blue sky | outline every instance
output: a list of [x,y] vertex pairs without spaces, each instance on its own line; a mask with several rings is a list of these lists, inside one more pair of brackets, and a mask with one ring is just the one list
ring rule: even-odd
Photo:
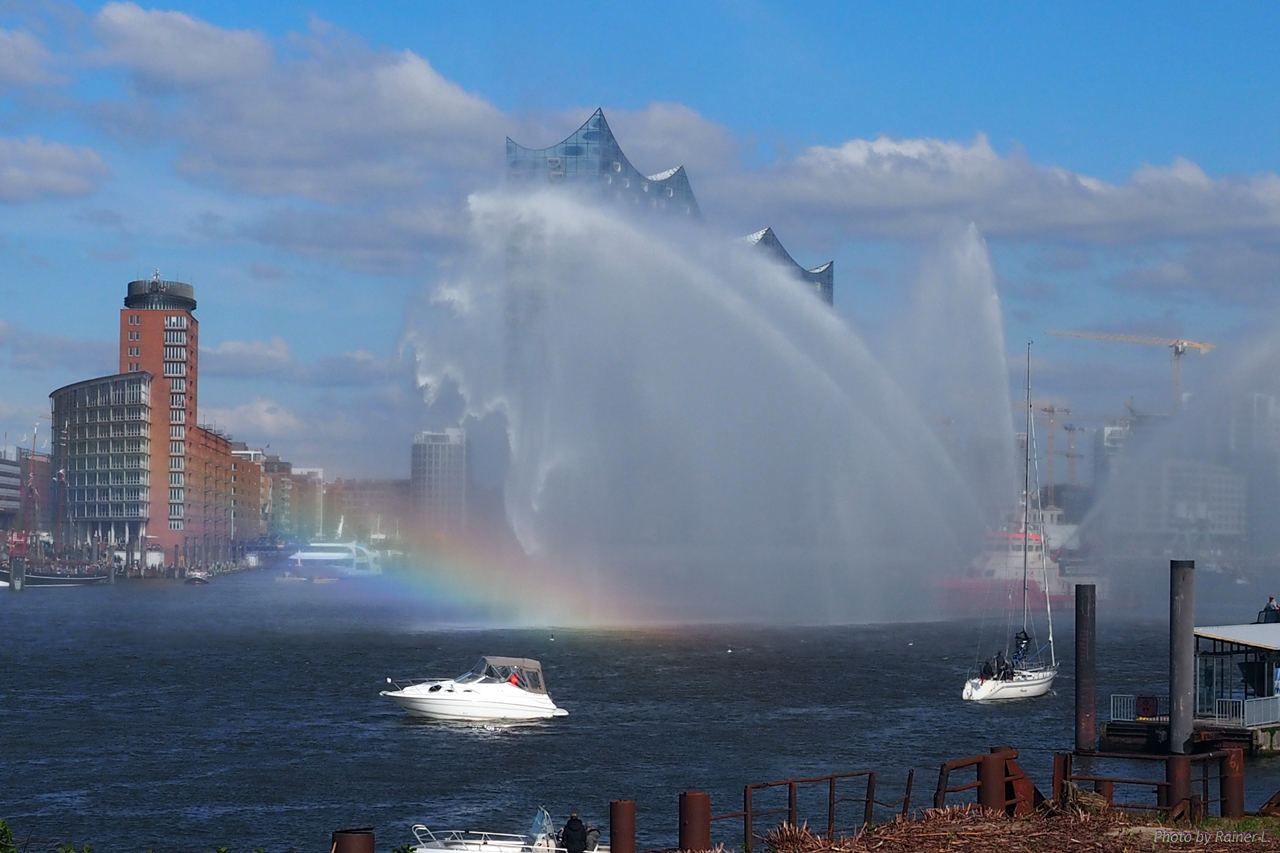
[[[53,387],[113,369],[115,320],[126,282],[155,270],[195,284],[206,345],[202,412],[243,438],[343,476],[405,474],[408,433],[444,416],[423,410],[397,349],[407,305],[419,299],[458,240],[456,224],[467,192],[498,182],[505,134],[532,146],[556,142],[602,105],[633,162],[647,172],[684,162],[708,219],[737,234],[772,224],[801,262],[837,261],[836,308],[874,342],[882,319],[898,308],[922,249],[951,221],[972,219],[986,237],[999,281],[1010,350],[1047,328],[1087,328],[1214,339],[1222,350],[1188,363],[1189,388],[1241,353],[1230,348],[1273,336],[1280,261],[1278,9],[1271,4],[929,4],[667,3],[548,7],[544,4],[176,3],[152,6],[15,2],[0,8],[0,425],[13,441],[29,431]],[[1045,395],[1098,417],[1120,413],[1125,397],[1155,409],[1167,402],[1168,356],[1158,349],[1048,339],[1039,347]]]

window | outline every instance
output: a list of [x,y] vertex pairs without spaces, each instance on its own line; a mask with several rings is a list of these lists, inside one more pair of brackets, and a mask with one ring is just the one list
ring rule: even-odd
[[186,361],[187,351],[185,347],[171,346],[164,346],[164,359],[167,361]]
[[180,456],[170,457],[170,471],[180,471],[184,470],[184,458]]
[[171,409],[171,424],[178,423],[185,423],[185,419],[186,413],[184,409]]
[[185,408],[185,395],[181,394],[171,394],[171,399],[170,406],[173,408]]
[[186,376],[187,371],[185,362],[165,362],[163,369],[163,376]]
[[169,506],[169,518],[182,518],[184,514],[183,509],[183,504],[179,503],[171,503]]
[[185,393],[186,389],[186,379],[174,378],[170,380],[170,392]]
[[170,446],[170,455],[175,456],[180,456],[185,453],[184,442],[178,441],[171,441]]
[[187,330],[187,319],[186,315],[180,314],[178,315],[166,315],[164,321],[164,328],[167,330],[174,329]]
[[181,503],[183,500],[184,490],[181,488],[171,488],[169,491],[169,499],[171,503]]
[[164,334],[164,344],[181,345],[185,346],[187,343],[187,333],[184,331],[170,331],[166,330]]
[[179,519],[170,519],[169,524],[169,529],[179,531],[183,530],[183,521]]

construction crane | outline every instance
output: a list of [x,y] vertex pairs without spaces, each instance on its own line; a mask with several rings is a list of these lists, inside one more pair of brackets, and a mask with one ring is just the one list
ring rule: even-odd
[[1173,357],[1173,413],[1180,411],[1182,399],[1181,384],[1181,357],[1189,349],[1198,349],[1203,355],[1217,346],[1213,343],[1123,334],[1076,331],[1048,330],[1045,334],[1150,345],[1170,347]]
[[1083,454],[1077,453],[1075,449],[1075,437],[1076,433],[1085,431],[1085,427],[1069,423],[1063,425],[1063,430],[1067,432],[1068,436],[1068,449],[1063,455],[1068,459],[1069,479],[1070,485],[1075,486],[1077,482],[1076,477],[1076,460],[1084,457]]
[[1041,405],[1034,407],[1047,415],[1047,500],[1050,507],[1055,507],[1055,489],[1054,466],[1056,453],[1054,447],[1056,420],[1056,416],[1060,414],[1070,414],[1070,410],[1064,407],[1049,405]]

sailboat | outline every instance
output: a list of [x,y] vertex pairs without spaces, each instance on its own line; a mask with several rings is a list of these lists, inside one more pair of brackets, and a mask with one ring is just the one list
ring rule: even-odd
[[1048,630],[1047,661],[1042,658],[1043,649],[1035,648],[1028,596],[1030,580],[1029,542],[1034,538],[1040,541],[1039,553],[1042,589],[1048,590],[1048,572],[1043,535],[1043,516],[1039,503],[1038,475],[1034,494],[1036,500],[1035,527],[1042,532],[1037,537],[1032,534],[1031,504],[1032,500],[1031,481],[1032,453],[1034,442],[1034,427],[1031,397],[1031,346],[1029,342],[1027,349],[1026,380],[1026,431],[1021,529],[1023,573],[1022,596],[1022,628],[1014,635],[1012,653],[1002,649],[993,659],[982,662],[978,675],[967,680],[961,698],[971,701],[1007,700],[1036,697],[1046,694],[1051,690],[1058,670],[1053,638],[1051,596],[1044,594]]

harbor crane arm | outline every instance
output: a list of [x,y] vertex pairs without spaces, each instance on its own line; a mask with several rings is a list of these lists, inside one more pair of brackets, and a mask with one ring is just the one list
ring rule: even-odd
[[1198,349],[1203,355],[1215,347],[1214,343],[1114,333],[1106,333],[1079,331],[1047,330],[1046,334],[1119,342],[1124,342],[1169,347],[1173,356],[1173,412],[1180,410],[1182,400],[1181,383],[1181,357],[1189,349]]
[[1194,348],[1204,353],[1213,349],[1217,345],[1207,342],[1198,342],[1181,339],[1174,339],[1114,333],[1104,333],[1081,331],[1047,330],[1046,334],[1119,342],[1125,342],[1168,347],[1184,350]]

